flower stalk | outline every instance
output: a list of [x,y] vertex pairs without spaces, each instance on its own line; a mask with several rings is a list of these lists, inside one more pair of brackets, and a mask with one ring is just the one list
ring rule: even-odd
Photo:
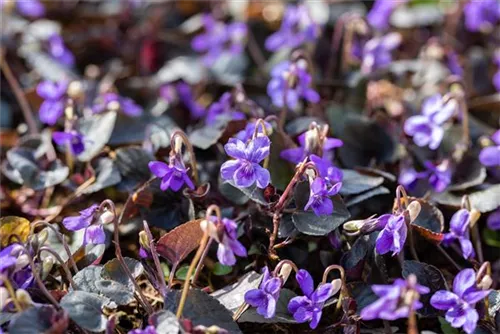
[[[181,318],[183,309],[186,301],[189,290],[191,276],[198,262],[203,260],[202,255],[207,245],[209,238],[209,229],[207,228],[204,233],[197,251],[188,269],[181,296],[176,314],[177,319]],[[205,219],[208,221],[214,212],[217,218],[219,224],[221,220],[221,213],[219,207],[216,205],[210,205],[207,209]]]
[[153,314],[153,308],[144,295],[140,287],[125,262],[121,251],[119,237],[119,221],[117,220],[116,211],[114,203],[111,200],[107,199],[100,204],[99,211],[102,212],[106,208],[111,211],[113,215],[112,224],[114,225],[114,229],[113,233],[114,237],[113,243],[115,244],[115,254],[122,268],[126,274],[133,284],[138,295],[141,303],[145,309],[148,314]]
[[340,274],[341,286],[339,296],[336,305],[334,313],[334,318],[337,316],[342,306],[342,301],[344,297],[348,296],[348,292],[346,288],[345,279],[345,272],[343,267],[339,265],[329,265],[325,270],[323,274],[322,283],[323,284],[327,283],[328,278],[328,274],[333,270],[338,270]]
[[166,285],[165,279],[159,258],[157,253],[152,234],[146,221],[144,219],[143,223],[144,231],[145,231],[148,238],[151,256],[155,265],[155,268],[158,274],[158,278],[160,285],[159,290],[160,288],[160,294],[164,297],[166,296],[168,289]]
[[177,130],[172,134],[171,139],[171,155],[175,155],[177,154],[182,155],[182,143],[186,149],[189,153],[191,166],[193,173],[194,184],[198,184],[199,183],[197,163],[193,147],[185,133],[181,130]]
[[73,289],[76,290],[77,288],[70,271],[68,267],[64,261],[62,259],[59,254],[52,249],[48,247],[44,246],[39,249],[38,253],[40,254],[44,251],[45,251],[51,254],[59,263],[61,267],[62,267],[68,281]]
[[11,283],[7,276],[0,274],[0,278],[4,285],[11,298],[12,301],[17,312],[22,312],[23,310],[22,306],[21,305],[17,299],[15,292]]

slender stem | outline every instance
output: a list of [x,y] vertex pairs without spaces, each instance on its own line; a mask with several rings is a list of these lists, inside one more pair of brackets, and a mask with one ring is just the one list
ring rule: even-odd
[[[470,220],[469,225],[470,227],[472,240],[474,241],[474,246],[476,250],[479,262],[482,263],[484,262],[484,258],[482,248],[482,244],[477,224],[477,220],[479,219],[480,214],[476,210],[472,210],[470,199],[468,195],[464,195],[462,198],[461,207],[466,210],[470,212]],[[475,216],[472,212],[478,213]]]
[[29,132],[32,134],[38,134],[39,130],[36,121],[34,117],[29,103],[21,87],[15,77],[7,61],[3,50],[0,50],[0,65],[3,72],[18,102],[22,112],[25,120],[28,126]]
[[407,333],[410,334],[418,334],[418,330],[417,323],[416,314],[414,310],[410,310],[410,315],[408,320],[407,329]]
[[334,313],[334,318],[335,318],[342,307],[342,301],[344,297],[344,296],[348,296],[348,292],[346,288],[345,275],[345,273],[344,268],[338,265],[330,265],[325,269],[322,280],[322,283],[325,284],[328,278],[328,274],[333,270],[338,270],[340,274],[341,283],[341,287],[339,295]]
[[288,110],[287,106],[288,94],[289,87],[287,86],[289,85],[288,80],[284,88],[283,95],[283,106],[280,112],[278,124],[279,129],[282,131],[284,130],[284,126],[286,121],[286,118]]
[[190,282],[190,278],[205,248],[209,238],[208,228],[204,233],[198,249],[189,267],[184,284],[176,315],[177,319],[178,318],[182,317],[182,313],[189,290]]
[[168,288],[170,289],[172,287],[174,278],[175,278],[175,273],[177,269],[178,264],[176,263],[174,263],[170,272],[168,284]]
[[30,265],[32,269],[32,273],[34,278],[37,283],[38,286],[41,291],[45,296],[55,307],[60,308],[60,306],[56,299],[50,293],[47,289],[39,275],[39,273],[37,272],[35,264],[33,259],[27,248],[23,245],[19,245],[22,247],[22,251],[26,254]]
[[193,147],[188,138],[184,132],[180,130],[177,130],[172,134],[171,139],[171,148],[174,153],[175,154],[180,153],[181,154],[182,153],[177,151],[176,145],[175,141],[177,137],[180,137],[184,145],[189,153],[191,165],[193,172],[194,184],[198,184],[199,180],[198,176],[197,163]]
[[152,234],[146,221],[144,219],[143,223],[144,229],[148,237],[149,243],[150,252],[154,262],[156,270],[158,274],[158,279],[160,282],[160,292],[163,297],[165,297],[167,293],[168,289],[166,285],[165,279],[163,271],[161,267],[160,261],[157,253]]
[[280,197],[275,207],[273,215],[273,231],[270,237],[270,241],[268,251],[270,257],[274,259],[278,258],[274,247],[278,234],[279,229],[279,225],[281,217],[281,213],[284,208],[287,199],[289,195],[298,181],[301,176],[305,171],[307,167],[307,161],[308,157],[306,157],[300,165],[291,181],[290,181],[282,195]]
[[[181,317],[189,289],[191,277],[196,266],[199,262],[207,246],[208,241],[210,237],[209,230],[211,229],[207,226],[205,230],[201,241],[197,251],[189,267],[184,284],[181,297],[177,311],[176,315],[178,319]],[[211,216],[215,213],[217,219],[217,223],[221,225],[221,213],[220,208],[216,205],[213,204],[208,207],[205,216],[206,221],[211,221]]]
[[273,272],[273,276],[277,276],[280,272],[283,266],[284,265],[286,264],[291,266],[295,273],[298,273],[298,268],[295,263],[290,260],[284,259],[286,260],[282,260],[278,263]]
[[410,218],[408,210],[404,210],[404,218],[405,222],[404,223],[406,224],[409,236],[409,243],[410,251],[414,260],[419,261],[420,261],[416,250],[415,241],[415,237],[412,229],[411,224]]
[[39,253],[41,254],[42,250],[43,251],[49,252],[52,256],[54,256],[59,263],[63,269],[66,275],[66,277],[70,284],[73,289],[76,290],[77,288],[70,271],[68,267],[57,252],[48,247],[45,246],[40,248]]
[[199,275],[204,265],[204,260],[208,253],[211,245],[213,241],[213,239],[214,238],[210,237],[198,263],[192,280],[192,285],[195,285]]
[[[407,193],[405,189],[402,185],[398,185],[398,186],[396,189],[397,204],[399,212],[400,212],[407,208],[409,203]],[[401,206],[401,198],[403,201],[403,206]]]
[[116,211],[114,203],[108,199],[103,201],[100,205],[100,211],[107,205],[113,214],[113,218],[112,222],[114,226],[114,232],[113,230],[114,238],[115,250],[115,254],[122,268],[126,274],[133,284],[136,290],[145,309],[149,314],[153,314],[153,309],[147,300],[142,291],[124,260],[123,256],[121,252],[120,244],[119,239],[119,222],[116,218]]
[[451,257],[440,245],[436,245],[437,248],[447,259],[458,271],[461,271],[462,269]]
[[385,333],[388,334],[393,334],[392,327],[391,329],[389,321],[385,320],[383,320],[383,324]]
[[0,278],[5,286],[9,294],[17,312],[21,312],[23,309],[21,305],[17,299],[15,292],[11,283],[8,277],[0,274]]
[[50,224],[44,221],[39,221],[32,224],[30,235],[33,235],[36,226],[41,225],[51,229],[55,234],[58,239],[62,244],[68,257],[68,260],[73,269],[75,273],[78,273],[78,268],[75,262],[68,244],[63,235]]
[[258,67],[258,69],[261,73],[265,74],[265,72],[264,72],[266,60],[263,54],[261,49],[256,41],[254,36],[250,29],[248,29],[247,38],[248,42],[247,46],[250,53],[250,55]]

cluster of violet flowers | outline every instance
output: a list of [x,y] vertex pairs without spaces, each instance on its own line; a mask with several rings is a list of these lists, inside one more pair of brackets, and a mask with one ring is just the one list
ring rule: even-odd
[[206,66],[212,66],[223,54],[238,55],[243,52],[247,34],[247,28],[246,24],[239,22],[229,24],[216,20],[212,15],[206,14],[202,17],[203,26],[205,31],[194,38],[191,43],[192,48],[197,52],[204,53],[203,60]]
[[[322,310],[328,300],[340,290],[342,284],[339,279],[335,280],[330,283],[321,283],[315,290],[313,279],[309,272],[303,269],[299,269],[296,274],[296,280],[304,295],[295,297],[290,300],[288,304],[288,310],[293,316],[298,323],[303,323],[308,322],[311,329],[315,329],[318,325],[322,316]],[[268,319],[274,317],[276,310],[276,305],[279,298],[281,289],[284,283],[283,278],[276,274],[276,272],[271,272],[265,266],[262,270],[262,280],[258,288],[247,291],[244,297],[246,303],[256,308],[257,313]],[[277,269],[281,266],[278,264]]]
[[[445,290],[440,290],[434,293],[430,300],[431,305],[436,309],[446,311],[445,318],[454,328],[462,328],[468,334],[473,333],[476,328],[479,317],[478,313],[475,307],[477,303],[488,296],[491,290],[479,288],[476,282],[476,274],[473,269],[464,269],[458,273],[453,282],[453,292]],[[372,290],[379,298],[374,302],[361,310],[361,319],[366,320],[380,319],[387,320],[393,320],[410,317],[416,311],[424,306],[419,300],[420,295],[430,293],[430,288],[417,284],[415,275],[410,275],[406,280],[400,279],[396,279],[392,285],[373,285]]]
[[273,51],[277,51],[283,48],[288,48],[293,49],[299,47],[305,43],[315,41],[321,31],[320,26],[313,21],[306,5],[302,4],[297,6],[293,5],[288,5],[284,13],[280,29],[268,37],[265,42],[266,49]]

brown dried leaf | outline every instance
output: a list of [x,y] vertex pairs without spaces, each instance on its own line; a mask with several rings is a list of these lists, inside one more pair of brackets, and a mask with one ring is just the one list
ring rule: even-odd
[[203,236],[203,232],[200,227],[200,224],[204,219],[197,219],[184,223],[161,237],[158,241],[156,247],[158,254],[170,261],[173,265],[177,265],[184,259],[194,250],[198,247]]
[[0,218],[0,234],[1,246],[5,247],[9,245],[9,240],[11,235],[18,235],[24,243],[26,241],[30,231],[30,222],[26,219],[21,217],[13,216],[9,216]]

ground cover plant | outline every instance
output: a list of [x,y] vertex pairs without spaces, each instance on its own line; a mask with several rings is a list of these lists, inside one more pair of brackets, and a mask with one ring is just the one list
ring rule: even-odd
[[118,333],[141,334],[190,333],[500,333],[500,2],[493,0],[303,1],[72,1],[2,0],[1,103],[0,333]]

